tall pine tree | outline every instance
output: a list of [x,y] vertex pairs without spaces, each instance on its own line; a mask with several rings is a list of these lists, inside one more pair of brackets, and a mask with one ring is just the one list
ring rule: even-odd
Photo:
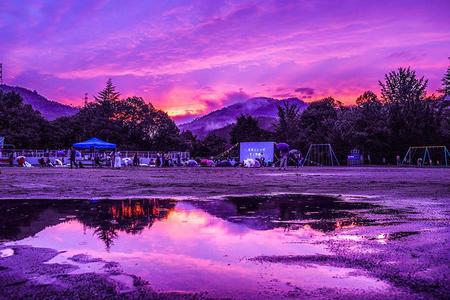
[[[449,95],[450,97],[450,66],[449,66],[446,73],[443,78],[442,81],[442,91],[444,94],[444,96]],[[449,59],[450,61],[450,56]]]
[[98,96],[95,97],[95,100],[100,103],[105,102],[114,102],[118,100],[119,100],[120,94],[119,92],[116,92],[116,88],[113,84],[111,78],[107,80],[106,86],[103,90],[99,92]]

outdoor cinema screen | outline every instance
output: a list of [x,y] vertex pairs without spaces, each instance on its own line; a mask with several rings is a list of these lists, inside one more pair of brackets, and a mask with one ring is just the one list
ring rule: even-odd
[[250,158],[253,159],[257,158],[264,157],[266,162],[273,162],[274,152],[274,142],[240,142],[240,162]]

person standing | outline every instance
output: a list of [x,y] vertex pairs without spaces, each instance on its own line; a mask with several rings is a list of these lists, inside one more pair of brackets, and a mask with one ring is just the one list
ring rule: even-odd
[[134,155],[133,160],[133,166],[137,167],[137,166],[141,165],[140,164],[139,158],[138,155],[137,151]]
[[285,153],[281,152],[281,159],[280,166],[280,170],[286,170],[287,168],[288,157],[288,153]]
[[115,161],[116,151],[117,150],[113,150],[110,155],[110,161],[111,159],[110,163],[110,165],[113,169],[114,167]]
[[8,162],[9,160],[9,164],[12,168],[14,161],[14,153],[12,150],[9,155]]
[[121,155],[119,151],[118,150],[115,154],[114,161],[114,168],[116,168],[120,169],[122,166]]
[[284,149],[280,150],[281,158],[280,166],[280,170],[286,170],[287,168],[289,153],[289,148]]
[[157,153],[156,161],[155,162],[155,166],[157,167],[161,167],[161,158],[160,153]]
[[161,156],[161,168],[164,168],[166,165],[166,155],[163,151],[163,154]]
[[76,162],[76,152],[72,146],[69,151],[70,168],[72,169],[74,165],[76,169],[77,167],[78,169],[78,164]]
[[296,162],[297,168],[302,167],[303,163],[303,158],[301,153],[297,153],[296,160]]
[[99,153],[96,153],[94,157],[94,166],[97,167],[101,168],[102,166],[101,159]]
[[279,169],[282,170],[282,169],[286,170],[287,168],[288,161],[289,155],[289,145],[285,143],[279,143],[275,145],[277,146],[276,147],[280,152],[280,164]]
[[176,163],[179,168],[181,165],[181,157],[179,153],[176,155]]

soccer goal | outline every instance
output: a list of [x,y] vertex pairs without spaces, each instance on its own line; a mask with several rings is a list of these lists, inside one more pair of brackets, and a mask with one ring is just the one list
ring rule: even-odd
[[420,166],[418,167],[427,166],[444,167],[448,167],[450,163],[450,153],[446,146],[413,146],[415,147],[410,147],[406,153],[402,162],[402,165],[411,166]]
[[311,144],[308,149],[307,153],[303,162],[303,166],[339,166],[339,162],[331,145],[332,144]]

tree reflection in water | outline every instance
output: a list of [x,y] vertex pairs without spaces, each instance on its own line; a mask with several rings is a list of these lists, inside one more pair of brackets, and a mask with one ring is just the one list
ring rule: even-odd
[[[134,235],[139,234],[146,228],[150,228],[155,221],[167,219],[170,212],[175,209],[176,201],[165,199],[134,199],[132,200],[101,200],[97,201],[77,200],[22,200],[0,201],[0,240],[19,240],[36,234],[47,227],[71,220],[75,218],[87,228],[93,229],[97,237],[104,242],[108,251],[121,232]],[[229,197],[223,200],[207,201],[193,201],[188,204],[204,211],[211,216],[215,216],[227,221],[256,230],[270,230],[276,228],[283,228],[287,230],[294,230],[307,226],[312,229],[324,232],[328,232],[342,228],[362,225],[366,225],[373,221],[360,216],[361,211],[374,209],[379,206],[363,202],[349,202],[335,197],[314,195],[274,195],[272,196],[253,196]],[[183,210],[183,206],[178,206],[178,210]]]
[[255,230],[269,230],[280,227],[285,229],[286,231],[299,229],[305,226],[323,232],[329,232],[337,229],[362,225],[373,221],[360,216],[359,212],[376,208],[379,206],[364,202],[348,202],[336,197],[329,196],[315,195],[287,194],[289,195],[252,196],[240,196],[228,197],[226,201],[206,202],[199,202],[195,204],[197,206],[211,214],[234,223],[238,223]]
[[151,199],[138,199],[136,200],[103,200],[97,201],[75,200],[9,200],[0,201],[0,240],[18,240],[35,235],[47,227],[76,218],[81,223],[88,228],[93,228],[98,238],[104,242],[107,249],[111,248],[120,231],[129,234],[139,234],[146,228],[151,227],[156,220],[166,219],[170,211],[175,208],[175,201],[171,200]]
[[118,238],[118,233],[122,231],[132,235],[139,234],[146,228],[149,228],[158,220],[166,219],[170,211],[174,209],[176,201],[151,199],[144,199],[142,200],[103,201],[98,202],[96,206],[92,207],[83,214],[77,216],[78,220],[86,226],[94,229],[96,235],[104,242],[107,250],[113,245],[114,239]]

